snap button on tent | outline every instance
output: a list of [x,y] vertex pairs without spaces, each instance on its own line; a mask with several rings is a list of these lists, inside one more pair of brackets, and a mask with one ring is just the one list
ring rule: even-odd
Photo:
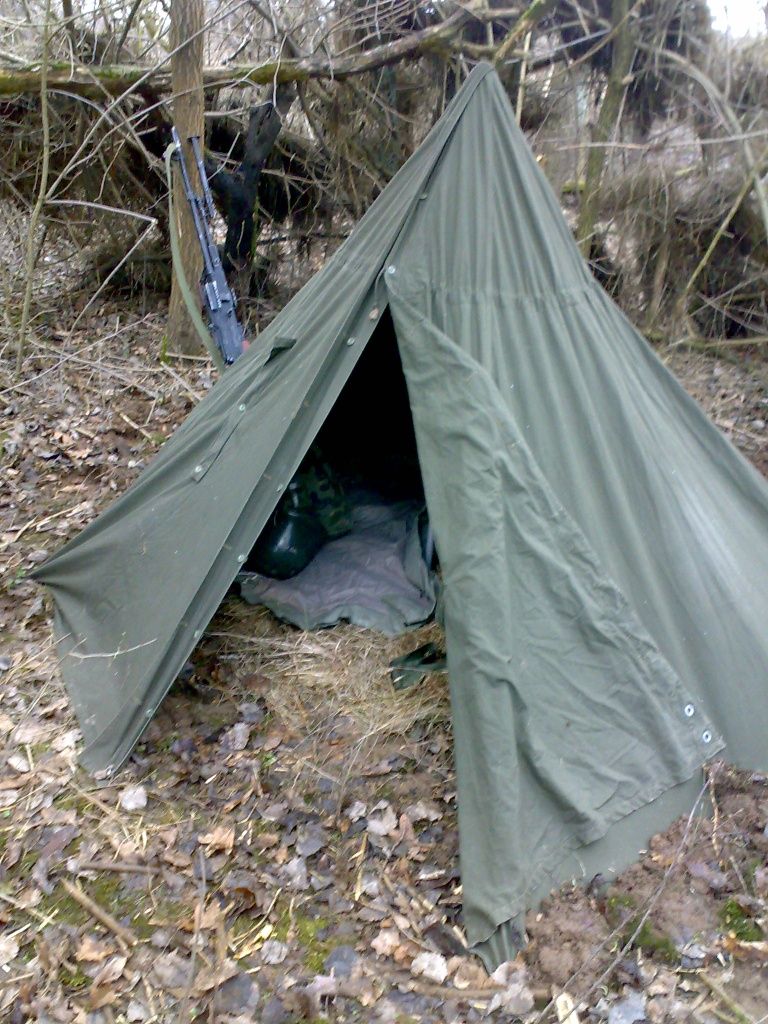
[[695,712],[695,706],[691,703],[687,703],[684,708],[684,714],[689,718],[693,716]]
[[386,270],[386,273],[390,275],[394,275],[396,272],[396,267],[393,265],[389,265]]
[[354,345],[356,340],[354,337],[351,337],[347,339],[346,344],[348,346],[352,346]]
[[244,412],[246,408],[246,404],[242,403],[238,406],[238,409],[240,412]]
[[706,744],[710,743],[712,739],[712,734],[710,730],[705,730],[702,735],[702,741]]
[[237,560],[240,564],[246,561],[247,555],[242,553],[237,555]]
[[198,473],[202,473],[203,469],[202,465],[196,465],[193,471],[197,474]]

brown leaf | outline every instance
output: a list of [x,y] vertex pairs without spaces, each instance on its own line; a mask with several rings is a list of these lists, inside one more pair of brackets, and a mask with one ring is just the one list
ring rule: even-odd
[[371,946],[378,955],[383,956],[391,956],[400,944],[400,937],[399,932],[395,929],[382,929],[376,937],[371,941]]
[[110,985],[117,981],[122,975],[124,969],[127,963],[127,957],[122,955],[116,955],[107,960],[94,978],[94,987]]
[[223,750],[231,752],[237,752],[245,750],[249,741],[251,728],[249,724],[245,722],[237,723],[224,733],[221,739],[220,744]]
[[152,967],[152,974],[155,981],[163,988],[173,993],[179,993],[184,990],[189,980],[189,963],[176,952],[163,954],[156,957]]
[[0,967],[4,967],[18,955],[19,949],[19,945],[15,938],[8,935],[0,936]]
[[278,730],[274,730],[268,734],[262,745],[262,750],[268,752],[277,748],[284,741],[284,734]]
[[206,847],[206,851],[209,855],[222,850],[228,854],[232,852],[235,840],[235,829],[230,826],[218,825],[210,832],[199,836],[199,842]]
[[192,858],[187,854],[174,850],[165,850],[162,855],[163,860],[174,867],[181,868],[189,868],[192,863]]
[[87,933],[82,938],[79,946],[75,954],[75,959],[79,962],[85,962],[100,963],[115,952],[115,947],[110,942],[100,941]]
[[203,969],[196,976],[193,989],[194,994],[199,997],[217,988],[239,973],[239,968],[231,959],[225,959],[221,963]]

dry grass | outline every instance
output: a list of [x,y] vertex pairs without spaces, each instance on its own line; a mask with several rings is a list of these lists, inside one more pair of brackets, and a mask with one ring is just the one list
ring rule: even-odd
[[397,637],[388,637],[374,630],[343,624],[330,629],[306,632],[280,622],[264,608],[254,608],[235,598],[224,603],[207,634],[219,660],[228,661],[233,670],[233,685],[243,700],[263,695],[279,726],[292,735],[300,737],[307,760],[316,769],[328,770],[339,746],[346,752],[342,764],[336,764],[335,780],[343,782],[358,766],[379,761],[393,741],[405,749],[417,730],[420,738],[433,729],[444,729],[451,716],[446,673],[430,673],[422,682],[399,692],[394,689],[389,672],[390,660],[430,641],[443,645],[443,629],[433,622]]

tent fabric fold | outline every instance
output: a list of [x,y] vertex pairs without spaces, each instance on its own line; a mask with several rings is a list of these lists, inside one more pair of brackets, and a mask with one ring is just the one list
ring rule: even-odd
[[733,761],[755,769],[768,769],[768,485],[703,414],[595,281],[579,254],[554,196],[518,128],[503,89],[492,68],[477,67],[423,144],[387,187],[342,247],[203,400],[129,491],[34,575],[52,588],[63,676],[82,727],[88,767],[113,770],[126,758],[200,636],[340,393],[387,306],[392,315],[409,396],[426,496],[444,579],[445,624],[457,771],[464,915],[470,945],[490,966],[510,957],[523,940],[523,913],[563,879],[621,869],[653,833],[693,807],[701,789],[699,767],[722,750]]

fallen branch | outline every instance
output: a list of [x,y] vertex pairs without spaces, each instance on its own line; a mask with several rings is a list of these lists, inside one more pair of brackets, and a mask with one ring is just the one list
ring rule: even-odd
[[[344,57],[328,58],[307,57],[274,59],[259,65],[236,65],[204,68],[204,85],[207,90],[215,90],[235,85],[245,86],[307,81],[311,79],[341,79],[378,69],[404,59],[439,49],[456,35],[470,18],[476,15],[477,0],[473,1],[437,24],[374,48]],[[66,89],[70,92],[103,98],[104,94],[117,95],[141,81],[159,92],[171,90],[171,72],[165,66],[154,70],[144,67],[125,65],[74,65],[67,62],[49,64],[47,76],[49,90]],[[39,92],[42,74],[40,64],[29,64],[11,68],[0,68],[0,96]]]
[[61,878],[60,883],[70,896],[97,921],[103,925],[128,946],[135,946],[138,940],[132,931],[122,925],[108,912],[76,885],[65,878]]

